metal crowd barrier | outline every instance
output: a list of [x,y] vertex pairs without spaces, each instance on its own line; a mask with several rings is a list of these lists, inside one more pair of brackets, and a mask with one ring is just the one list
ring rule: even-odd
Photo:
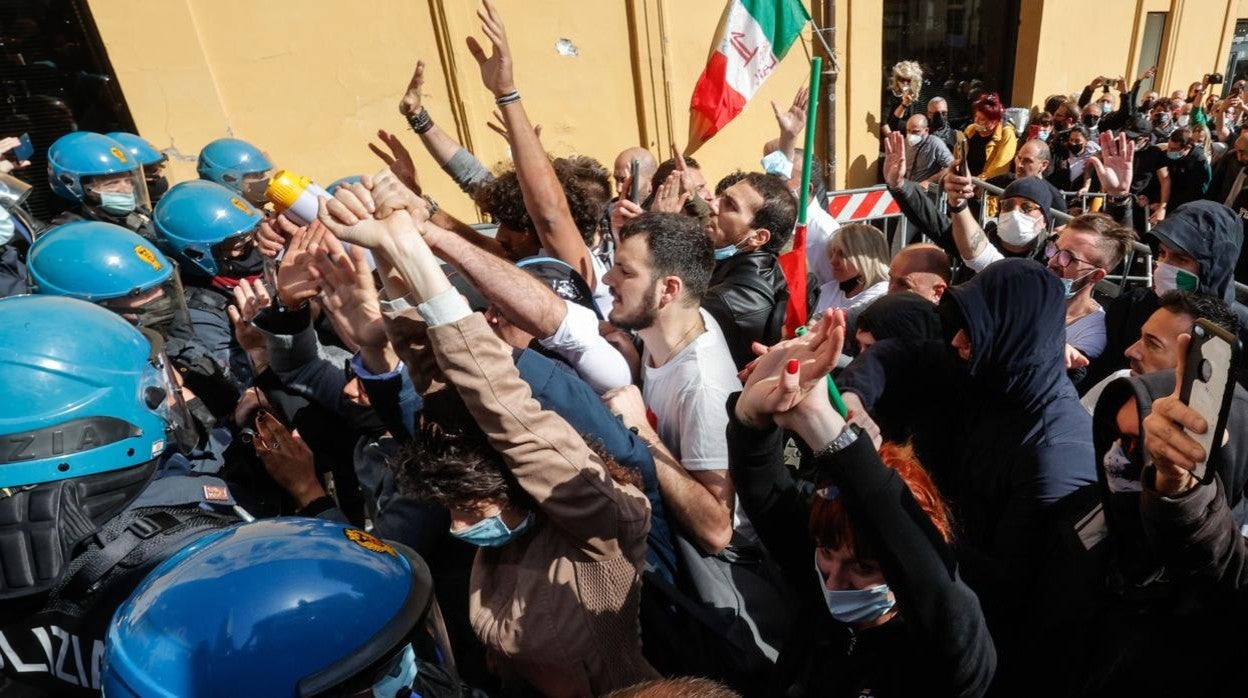
[[[1137,283],[1148,287],[1152,287],[1152,251],[1149,246],[1136,240],[1119,268],[1119,273],[1108,276],[1097,284],[1097,291],[1111,297],[1116,297],[1125,291],[1129,283]],[[983,213],[987,196],[1001,196],[1003,189],[979,179],[972,179],[974,185],[981,190],[980,198],[981,208],[981,225],[983,225]],[[1068,224],[1075,217],[1059,211],[1051,211],[1055,226]],[[1095,193],[1081,194],[1073,193],[1085,197],[1082,202],[1086,208],[1088,198],[1105,197],[1105,193]],[[1132,274],[1133,265],[1139,268],[1137,273]]]
[[[828,192],[829,212],[839,223],[862,222],[870,223],[884,231],[889,240],[891,254],[896,255],[907,243],[909,236],[908,221],[895,204],[891,204],[892,198],[886,185]],[[1096,290],[1105,296],[1117,297],[1132,284],[1152,287],[1153,256],[1152,249],[1146,244],[1137,240],[1132,245],[1120,268],[1097,284]],[[985,222],[987,196],[1000,196],[1004,190],[981,179],[973,179],[973,184],[980,190],[979,211],[981,227]],[[1100,208],[1104,208],[1106,194],[1102,192],[1061,192],[1065,196],[1079,198],[1082,210],[1087,211],[1090,201],[1101,200]],[[1248,305],[1248,285],[1235,281],[1236,295],[1240,302]],[[1066,225],[1074,216],[1054,210],[1052,216],[1056,225]],[[947,201],[942,189],[938,204],[941,212],[947,212]]]
[[828,213],[840,223],[869,223],[883,231],[889,240],[891,254],[894,255],[904,247],[909,236],[909,226],[908,221],[894,201],[886,185],[834,191],[828,191]]

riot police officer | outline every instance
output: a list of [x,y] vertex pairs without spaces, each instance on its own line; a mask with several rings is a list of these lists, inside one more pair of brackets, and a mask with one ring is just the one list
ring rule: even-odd
[[71,132],[56,140],[48,151],[49,182],[54,193],[72,202],[73,206],[50,221],[54,225],[79,220],[94,220],[118,224],[151,239],[153,235],[149,214],[151,209],[141,166],[120,143],[102,134],[87,132]]
[[153,213],[158,243],[168,255],[178,262],[194,334],[214,359],[226,369],[227,375],[239,390],[249,382],[251,371],[245,352],[237,345],[226,309],[232,298],[233,288],[243,280],[258,277],[264,270],[264,259],[255,244],[254,232],[263,219],[260,212],[233,191],[213,182],[195,180],[176,184],[161,200]]
[[142,168],[150,203],[153,207],[168,189],[169,184],[165,174],[165,168],[168,158],[164,153],[158,150],[147,140],[137,135],[125,132],[111,132],[106,135],[121,144],[139,164]]
[[344,524],[298,518],[247,523],[204,537],[154,570],[118,611],[108,631],[102,675],[103,690],[109,698],[133,698],[166,695],[194,698],[201,696],[448,696],[468,695],[461,689],[427,565],[411,550]]
[[0,439],[0,537],[9,543],[0,547],[0,643],[5,651],[0,670],[10,679],[58,695],[95,695],[99,687],[99,665],[107,625],[115,610],[148,571],[191,539],[239,521],[228,486],[221,479],[181,471],[171,456],[192,446],[196,436],[156,332],[136,329],[114,313],[82,300],[51,296],[15,296],[0,301]]
[[273,167],[271,161],[260,149],[241,139],[223,138],[212,141],[201,150],[198,160],[197,169],[200,178],[220,184],[240,194],[254,206],[263,207],[266,203],[265,193]]

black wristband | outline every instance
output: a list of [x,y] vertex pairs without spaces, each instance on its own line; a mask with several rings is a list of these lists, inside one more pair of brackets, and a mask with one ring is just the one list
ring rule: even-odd
[[418,112],[407,117],[409,125],[416,134],[423,134],[432,128],[434,124],[426,109],[422,107]]
[[967,201],[963,200],[960,204],[956,205],[948,205],[948,213],[955,213],[963,211],[967,209],[969,205]]

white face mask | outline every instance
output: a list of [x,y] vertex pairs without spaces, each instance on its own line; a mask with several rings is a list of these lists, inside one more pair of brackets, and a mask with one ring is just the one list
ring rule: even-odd
[[1190,115],[1180,115],[1177,120],[1179,127],[1185,127],[1189,125],[1190,121]]
[[1024,246],[1033,242],[1042,228],[1042,222],[1029,216],[1021,211],[1013,210],[1002,214],[998,219],[997,234],[1004,243],[1014,246]]
[[1199,276],[1191,272],[1168,264],[1158,262],[1153,272],[1153,285],[1155,293],[1159,296],[1171,290],[1180,290],[1192,292],[1196,291],[1199,284]]
[[923,140],[923,135],[919,134],[907,134],[906,139],[907,143],[912,147],[918,146]]

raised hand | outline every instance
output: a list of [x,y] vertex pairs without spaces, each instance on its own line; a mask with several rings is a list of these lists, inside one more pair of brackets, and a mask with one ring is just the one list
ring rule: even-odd
[[29,166],[32,162],[25,160],[18,162],[2,157],[19,146],[21,142],[19,138],[10,136],[0,139],[0,173],[8,174],[14,170]]
[[293,226],[285,216],[278,214],[270,216],[260,223],[253,236],[254,241],[262,254],[270,258],[275,258],[286,245],[287,239],[276,227],[281,225],[280,221],[284,221]]
[[263,371],[268,365],[267,337],[251,323],[255,315],[270,304],[269,293],[260,280],[253,281],[243,280],[233,291],[234,300],[232,305],[227,306],[227,316],[233,328],[235,338],[239,345],[246,353],[253,368],[253,372],[257,374]]
[[262,411],[256,418],[257,439],[253,442],[257,454],[271,477],[293,497],[298,507],[302,508],[319,498],[326,495],[316,475],[313,453],[296,430],[289,430],[270,414]]
[[782,112],[773,100],[771,104],[776,119],[782,135],[796,139],[802,132],[806,124],[809,99],[809,88],[805,86],[799,89],[789,109]]
[[261,279],[243,280],[233,290],[234,304],[238,311],[242,320],[246,322],[251,322],[259,312],[271,305],[271,298],[267,289]]
[[[487,126],[506,141],[510,142],[510,131],[505,127],[505,122],[500,113],[496,109],[492,113],[492,120],[487,122]],[[542,128],[540,123],[533,125],[534,134],[540,139]]]
[[488,57],[481,45],[475,37],[468,37],[466,41],[469,50],[478,64],[484,84],[497,98],[515,91],[511,56],[501,16],[491,0],[483,0],[483,9],[478,9],[477,14],[482,23],[482,30],[492,45],[492,51]]
[[754,350],[761,355],[742,372],[745,376],[745,386],[736,407],[736,416],[742,423],[757,427],[769,425],[777,414],[793,409],[814,389],[824,389],[824,380],[836,365],[844,344],[846,322],[844,310],[828,310],[812,330],[801,336],[781,342],[769,348],[755,343]]
[[950,171],[943,179],[948,205],[952,207],[975,197],[975,190],[972,178],[961,175],[960,163],[956,161],[951,165]]
[[681,172],[677,170],[671,173],[655,192],[651,207],[651,212],[672,213],[678,213],[682,212],[684,205],[690,198],[690,192],[684,190],[681,184]]
[[885,139],[884,177],[887,185],[894,188],[899,187],[904,179],[906,173],[905,150],[905,140],[903,132],[891,132]]
[[372,152],[379,157],[391,172],[406,186],[419,195],[422,191],[417,172],[410,152],[395,135],[390,133],[383,129],[379,129],[377,133],[378,138],[390,149],[389,154],[379,146],[370,142],[369,147]]
[[399,104],[399,112],[406,117],[413,116],[423,109],[421,90],[423,86],[425,64],[423,60],[419,60],[408,85],[405,93]]
[[314,221],[309,226],[297,229],[291,239],[277,273],[277,294],[282,307],[291,309],[300,307],[320,292],[320,285],[312,269],[317,247],[327,231],[324,225],[319,221]]
[[1111,131],[1100,133],[1098,139],[1101,151],[1097,157],[1089,158],[1088,161],[1096,171],[1103,190],[1110,195],[1120,195],[1129,192],[1133,176],[1133,165],[1135,149],[1135,143],[1122,132],[1115,134]]
[[371,193],[375,206],[374,217],[380,220],[386,220],[394,211],[407,210],[418,227],[422,227],[429,218],[430,207],[428,201],[401,183],[392,173],[383,171],[375,179]]
[[[1156,469],[1155,488],[1162,495],[1177,495],[1194,487],[1197,481],[1191,472],[1197,464],[1203,462],[1207,455],[1201,445],[1186,432],[1203,434],[1210,426],[1201,414],[1184,403],[1180,398],[1183,382],[1184,362],[1181,358],[1176,367],[1174,393],[1154,401],[1151,412],[1143,421],[1143,443]],[[1191,335],[1180,334],[1176,343],[1176,350],[1179,357],[1186,357]]]
[[333,235],[327,235],[316,253],[315,268],[323,286],[322,307],[329,316],[334,327],[344,341],[355,348],[384,346],[388,341],[385,333],[378,295],[365,253],[361,247],[354,245],[348,253]]

